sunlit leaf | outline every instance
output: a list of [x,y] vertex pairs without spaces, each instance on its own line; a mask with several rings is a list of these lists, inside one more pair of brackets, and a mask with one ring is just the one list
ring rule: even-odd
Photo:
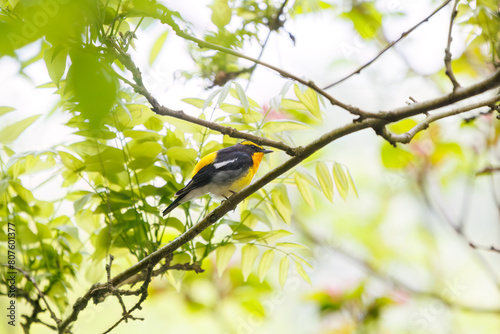
[[341,17],[350,19],[354,25],[354,27],[361,37],[365,39],[369,39],[374,38],[380,29],[382,22],[382,15],[377,9],[374,3],[370,2],[358,2],[354,3],[350,12],[344,12]]
[[217,102],[217,106],[221,106],[224,101],[229,93],[230,89],[231,89],[232,81],[228,81],[223,87],[219,95]]
[[149,65],[151,66],[154,62],[162,49],[169,32],[170,31],[166,30],[157,38],[152,47],[149,57]]
[[290,264],[288,256],[284,256],[280,261],[279,272],[279,281],[282,288],[283,288],[286,282],[287,277],[289,268],[289,264]]
[[10,112],[16,110],[15,108],[11,107],[4,106],[0,106],[0,116],[2,115]]
[[350,188],[352,188],[355,194],[355,196],[359,198],[357,188],[353,178],[352,177],[351,173],[350,173],[349,169],[347,169],[348,183],[349,181]]
[[321,161],[320,161],[316,163],[316,174],[322,190],[325,196],[329,201],[333,203],[333,195],[334,187],[332,178],[329,170],[325,163]]
[[46,49],[44,53],[44,59],[48,73],[51,79],[57,87],[59,87],[59,83],[65,71],[68,53],[66,49],[62,49],[55,47],[51,47],[53,48]]
[[344,200],[346,199],[349,187],[348,179],[344,171],[343,167],[339,163],[335,163],[333,167],[333,175],[336,187],[339,193]]
[[310,126],[304,123],[298,121],[292,120],[272,120],[274,121],[269,121],[265,123],[262,127],[262,129],[266,131],[268,133],[274,133],[287,131],[302,130],[306,130],[311,128]]
[[219,278],[220,277],[221,277],[227,266],[237,247],[233,244],[227,244],[222,246],[221,246],[216,249],[216,265]]
[[214,0],[214,2],[211,7],[212,9],[212,15],[211,19],[214,24],[219,28],[221,28],[228,24],[231,20],[232,15],[232,11],[228,5],[228,1],[226,0]]
[[294,85],[294,90],[295,94],[299,100],[307,109],[311,114],[320,120],[322,119],[321,111],[319,107],[318,97],[316,92],[312,89],[308,87],[304,93],[301,92],[299,87],[298,85]]
[[294,176],[294,179],[297,186],[304,200],[305,200],[307,204],[313,208],[314,208],[314,198],[310,188],[309,184],[302,175],[298,172],[296,172]]
[[398,169],[404,168],[408,166],[412,162],[414,158],[413,154],[400,147],[394,147],[385,141],[381,149],[381,156],[383,165],[387,168]]
[[285,223],[290,224],[291,220],[291,212],[292,214],[291,205],[288,196],[286,188],[283,184],[279,184],[272,190],[271,196],[272,202],[278,213]]
[[276,243],[276,247],[293,248],[307,249],[307,247],[303,245],[295,243],[287,242],[279,242],[281,243]]
[[250,108],[249,102],[245,93],[242,87],[236,82],[234,82],[235,87],[237,94],[238,97],[246,113],[247,112],[248,112]]
[[[186,103],[190,104],[198,108],[202,109],[205,103],[205,100],[197,98],[185,98],[180,101],[182,101]],[[212,103],[210,101],[210,103],[208,106]]]
[[0,143],[4,144],[8,144],[12,142],[19,137],[23,131],[27,128],[42,115],[35,115],[30,117],[29,117],[20,121],[5,127],[0,130]]
[[169,217],[162,223],[166,226],[171,227],[182,233],[184,232],[186,227],[185,226],[180,220],[174,217]]
[[221,87],[217,88],[212,91],[204,102],[203,107],[202,105],[202,110],[204,110],[209,106],[213,103],[212,102],[216,95],[220,93],[222,89],[223,88],[219,88]]
[[275,254],[273,249],[270,249],[263,253],[260,264],[259,263],[258,274],[260,282],[262,282],[265,278],[271,265],[274,258]]
[[308,274],[307,273],[300,262],[295,261],[295,266],[298,274],[307,282],[311,285],[312,284]]
[[252,270],[252,268],[259,253],[258,248],[254,245],[252,244],[248,244],[244,246],[243,245],[242,249],[241,268],[244,281],[246,281],[248,277]]
[[171,159],[187,162],[192,162],[196,159],[198,154],[197,154],[196,150],[190,148],[174,147],[167,150],[166,155]]

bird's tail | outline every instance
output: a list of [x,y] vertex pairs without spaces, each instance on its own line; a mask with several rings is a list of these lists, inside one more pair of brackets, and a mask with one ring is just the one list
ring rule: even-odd
[[183,203],[182,200],[185,196],[185,193],[184,195],[179,196],[162,212],[163,216],[165,216],[178,206]]

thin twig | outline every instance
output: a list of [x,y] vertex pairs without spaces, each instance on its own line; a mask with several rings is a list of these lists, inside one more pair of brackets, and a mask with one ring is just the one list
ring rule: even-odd
[[469,245],[471,248],[480,250],[489,251],[497,253],[500,253],[500,248],[493,246],[483,246],[475,244],[471,242],[469,242]]
[[154,264],[153,262],[150,262],[147,268],[147,274],[143,284],[140,288],[141,296],[138,302],[116,322],[116,323],[102,334],[106,334],[110,332],[120,324],[121,322],[130,318],[134,320],[145,320],[142,318],[136,318],[131,316],[132,312],[137,309],[142,309],[141,305],[146,299],[148,295],[148,287],[151,281]]
[[[259,60],[261,59],[270,37],[273,31],[275,31],[280,27],[282,23],[280,20],[280,16],[282,15],[288,0],[284,0],[275,16],[273,18],[268,24],[269,31],[268,32],[263,44],[262,44],[260,52],[257,58]],[[248,80],[248,82],[245,90],[247,90],[250,85],[252,77],[257,66],[257,64],[255,64],[251,67],[250,74]]]
[[46,299],[44,294],[39,287],[35,279],[26,271],[21,268],[16,266],[12,266],[13,268],[22,274],[26,279],[32,283],[36,290],[37,290],[38,294],[43,301],[52,318],[55,322],[58,328],[60,324],[62,320],[58,318],[55,313],[51,308],[47,300]]
[[348,75],[338,80],[333,83],[328,85],[323,88],[325,90],[330,88],[342,82],[359,73],[364,69],[369,66],[375,61],[383,54],[404,38],[407,36],[422,24],[427,21],[433,16],[437,13],[449,3],[451,2],[451,0],[447,0],[440,6],[429,15],[410,29],[402,33],[399,38],[388,45],[373,58],[369,61]]
[[[418,185],[423,198],[424,202],[431,211],[437,216],[441,214],[447,224],[456,234],[463,242],[470,246],[471,244],[467,237],[462,229],[460,229],[458,224],[452,219],[443,206],[437,204],[436,200],[433,200],[424,182],[419,182]],[[496,287],[500,290],[499,281],[498,277],[493,269],[489,264],[481,255],[474,251],[472,251],[471,254],[482,266],[485,271],[490,277]]]
[[449,78],[453,85],[453,92],[460,87],[460,85],[457,80],[454,74],[451,63],[452,57],[450,49],[451,44],[452,40],[452,34],[453,24],[456,17],[458,13],[457,8],[458,4],[460,0],[455,0],[452,10],[450,19],[450,23],[449,27],[448,34],[447,46],[445,50],[445,56],[444,61],[446,70],[444,71]]

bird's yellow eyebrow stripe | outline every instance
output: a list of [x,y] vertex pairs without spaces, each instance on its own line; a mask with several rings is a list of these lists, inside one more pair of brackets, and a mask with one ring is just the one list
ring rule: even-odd
[[199,170],[208,165],[212,163],[215,159],[217,155],[217,152],[212,152],[214,153],[211,153],[202,158],[196,165],[193,171],[192,176],[193,178],[199,171]]
[[250,141],[244,141],[239,144],[244,145],[253,145],[261,149],[263,149],[263,147],[254,143]]

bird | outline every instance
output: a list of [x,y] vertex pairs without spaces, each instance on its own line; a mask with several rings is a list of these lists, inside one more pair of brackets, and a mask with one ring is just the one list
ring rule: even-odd
[[185,187],[176,192],[177,197],[163,212],[163,216],[165,216],[178,206],[193,199],[209,193],[218,198],[223,198],[227,199],[232,195],[241,190],[250,184],[259,167],[261,161],[264,155],[273,151],[264,148],[250,141],[243,141],[233,146],[227,147],[207,155],[200,160],[194,168],[191,179]]

